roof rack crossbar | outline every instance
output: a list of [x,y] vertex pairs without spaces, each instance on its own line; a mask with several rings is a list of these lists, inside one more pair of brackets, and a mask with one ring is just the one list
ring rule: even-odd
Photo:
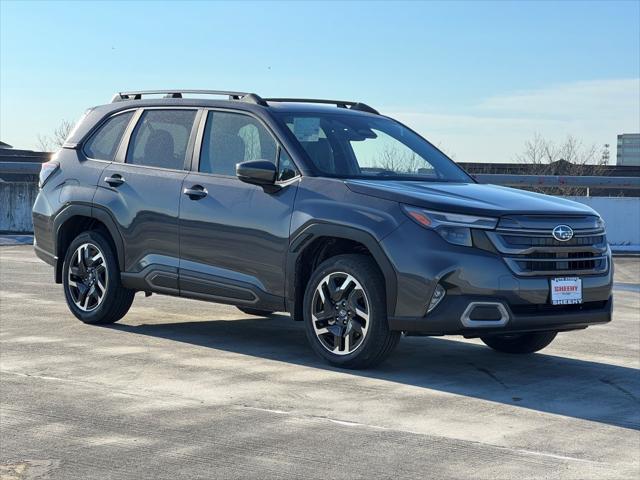
[[247,92],[228,91],[218,90],[195,90],[176,89],[172,90],[151,90],[135,91],[119,92],[115,94],[110,103],[129,100],[140,100],[143,95],[164,95],[164,98],[182,98],[183,94],[214,95],[228,96],[229,100],[239,100],[257,104],[267,106],[266,102],[256,94]]
[[366,104],[360,102],[336,100],[320,99],[298,98],[264,98],[264,102],[280,102],[303,103],[311,103],[335,105],[340,108],[349,108],[347,109],[362,111],[375,114],[379,114],[378,111]]

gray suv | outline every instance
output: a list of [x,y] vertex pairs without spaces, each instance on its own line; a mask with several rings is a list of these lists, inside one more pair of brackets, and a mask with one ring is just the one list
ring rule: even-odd
[[[492,185],[481,185],[425,139],[407,127],[360,102],[262,97],[252,93],[184,90],[118,93],[110,104],[89,109],[56,155],[41,168],[41,190],[33,208],[36,254],[53,266],[71,312],[84,323],[101,324],[116,322],[128,312],[136,291],[172,295],[235,305],[246,314],[264,316],[284,311],[303,323],[312,349],[333,365],[358,369],[380,363],[396,346],[402,334],[475,336],[497,351],[528,354],[546,347],[560,331],[577,330],[612,319],[612,263],[602,219],[591,208],[568,200]],[[224,96],[218,100],[202,98],[210,95]]]

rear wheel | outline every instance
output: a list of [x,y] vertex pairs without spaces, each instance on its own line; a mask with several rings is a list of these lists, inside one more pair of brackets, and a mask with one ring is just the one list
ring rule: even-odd
[[244,313],[249,314],[247,315],[258,316],[267,317],[273,314],[274,312],[272,311],[256,309],[244,307],[240,307],[238,306],[237,308]]
[[313,273],[307,285],[304,300],[304,320],[307,337],[312,347],[317,354],[333,365],[348,368],[365,368],[373,366],[384,360],[396,346],[400,338],[400,332],[389,331],[386,310],[386,298],[383,278],[372,258],[362,255],[341,255],[329,259],[321,264]]
[[95,231],[89,231],[78,235],[71,243],[66,253],[63,266],[63,283],[66,300],[70,310],[77,318],[86,323],[95,324],[106,324],[116,322],[126,314],[132,304],[135,292],[122,286],[120,280],[120,273],[114,252],[109,241],[100,233]]
[[556,336],[557,332],[536,332],[517,334],[495,335],[481,337],[481,340],[488,346],[495,350],[506,353],[519,354],[529,354],[541,350],[550,344]]

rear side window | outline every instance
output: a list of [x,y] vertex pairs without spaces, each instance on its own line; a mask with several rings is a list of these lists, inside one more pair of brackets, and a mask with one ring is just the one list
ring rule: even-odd
[[111,161],[114,159],[123,134],[129,122],[133,115],[133,112],[127,112],[122,114],[116,115],[110,118],[96,131],[85,145],[84,150],[85,155],[90,158],[95,159]]
[[173,110],[148,110],[143,113],[132,135],[126,157],[126,163],[172,169],[184,169],[187,147],[196,114],[195,110]]
[[204,133],[199,165],[199,172],[235,176],[235,167],[238,162],[261,159],[276,162],[277,147],[274,139],[262,124],[257,120],[247,115],[215,111],[211,111],[208,115]]

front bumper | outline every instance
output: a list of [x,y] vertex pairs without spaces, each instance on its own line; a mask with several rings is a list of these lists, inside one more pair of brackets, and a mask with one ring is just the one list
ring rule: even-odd
[[[540,331],[565,331],[585,328],[591,325],[606,323],[610,321],[612,317],[613,298],[600,302],[590,302],[581,305],[561,306],[557,309],[549,308],[540,308],[537,313],[535,308],[510,307],[503,299],[491,298],[480,298],[472,296],[457,296],[443,301],[435,310],[424,317],[392,317],[388,319],[391,330],[396,330],[429,335],[462,335],[469,338],[498,333],[506,333]],[[497,327],[495,322],[478,322],[472,326],[464,325],[463,316],[469,305],[478,302],[486,302],[502,304],[508,314],[506,322]],[[532,304],[531,307],[539,307]],[[478,326],[483,323],[487,325]]]
[[[583,303],[579,305],[555,306],[550,305],[550,276],[517,276],[508,267],[500,255],[482,249],[456,246],[445,242],[440,236],[409,221],[404,224],[380,243],[393,264],[397,279],[397,294],[389,321],[389,329],[434,335],[457,334],[471,337],[495,333],[503,333],[548,330],[572,330],[610,321],[612,314],[612,270],[611,263],[604,274],[582,276]],[[501,304],[508,317],[504,322],[464,322],[465,312],[473,302]],[[426,309],[434,289],[438,283],[444,286],[447,292],[443,301],[431,312],[427,314]]]

